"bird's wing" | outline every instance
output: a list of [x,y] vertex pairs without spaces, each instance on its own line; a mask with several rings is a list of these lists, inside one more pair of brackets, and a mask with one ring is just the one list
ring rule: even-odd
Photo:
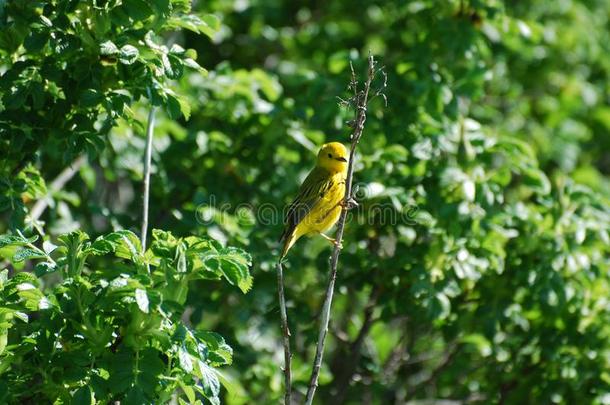
[[297,196],[290,206],[284,220],[286,228],[280,239],[281,240],[292,234],[297,225],[298,225],[333,186],[333,177],[328,175],[323,169],[318,168],[314,168],[303,182],[300,188]]

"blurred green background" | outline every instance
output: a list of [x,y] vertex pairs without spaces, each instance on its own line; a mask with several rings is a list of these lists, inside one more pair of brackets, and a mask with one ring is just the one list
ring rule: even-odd
[[[339,107],[337,97],[348,97],[349,60],[362,75],[370,51],[385,68],[387,108],[379,97],[372,102],[356,161],[355,182],[360,185],[360,208],[347,225],[317,403],[375,404],[426,403],[447,399],[462,403],[523,403],[610,404],[610,236],[610,0],[509,1],[369,1],[195,0],[192,11],[217,15],[221,24],[212,38],[184,30],[163,39],[198,51],[198,63],[210,72],[189,71],[169,85],[191,107],[189,120],[159,111],[154,140],[150,225],[180,235],[206,235],[248,251],[253,257],[254,288],[245,296],[226,284],[202,282],[189,291],[188,323],[219,332],[234,349],[233,366],[223,369],[232,382],[222,398],[227,404],[278,403],[283,396],[282,353],[274,270],[282,222],[267,223],[260,215],[262,207],[284,208],[311,167],[318,147],[327,140],[348,143],[351,112]],[[134,119],[143,125],[119,118],[65,188],[54,193],[40,225],[52,236],[78,228],[94,235],[120,228],[139,230],[144,132],[148,105],[145,100],[132,105]],[[319,237],[301,240],[289,254],[285,270],[289,320],[293,338],[293,373],[297,400],[305,393],[317,337],[317,322],[327,280],[330,245]],[[32,161],[48,184],[79,154],[71,155],[50,142],[42,144]],[[21,207],[5,210],[2,230],[25,223],[33,202],[27,199]],[[398,217],[394,223],[370,208],[381,204]]]

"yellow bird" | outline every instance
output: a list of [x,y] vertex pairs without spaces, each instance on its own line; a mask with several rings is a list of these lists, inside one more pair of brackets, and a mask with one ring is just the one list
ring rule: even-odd
[[288,251],[299,238],[304,235],[318,233],[334,244],[336,240],[323,233],[334,225],[339,219],[344,201],[348,163],[348,152],[344,145],[338,142],[332,142],[323,145],[318,154],[316,165],[306,178],[300,188],[297,196],[290,206],[285,218],[285,229],[280,239],[283,244],[280,260],[285,257]]

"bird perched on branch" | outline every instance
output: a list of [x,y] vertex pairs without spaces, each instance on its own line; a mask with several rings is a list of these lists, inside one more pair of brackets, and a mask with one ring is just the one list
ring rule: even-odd
[[333,243],[337,243],[335,239],[323,234],[338,221],[343,205],[346,186],[345,182],[348,168],[348,152],[344,145],[338,142],[332,142],[323,145],[318,153],[316,165],[303,182],[295,199],[290,206],[285,218],[285,229],[280,239],[283,244],[280,260],[285,257],[288,251],[299,238],[304,235],[317,233]]

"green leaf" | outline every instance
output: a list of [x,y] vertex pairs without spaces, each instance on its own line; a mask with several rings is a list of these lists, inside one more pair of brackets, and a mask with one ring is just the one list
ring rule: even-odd
[[134,371],[132,365],[135,360],[135,354],[131,351],[123,348],[115,354],[111,354],[108,360],[108,365],[107,367],[109,375],[108,382],[108,387],[110,388],[111,392],[117,394],[125,392],[135,381]]
[[33,30],[24,41],[24,46],[28,51],[32,53],[36,53],[42,51],[43,47],[48,43],[50,36],[48,30]]
[[59,236],[59,239],[67,249],[67,253],[64,261],[67,266],[68,276],[72,277],[81,274],[87,255],[87,248],[89,245],[89,239],[88,235],[81,231],[73,231],[71,233]]
[[126,394],[124,402],[131,405],[149,405],[150,403],[146,398],[142,389],[137,386],[134,386],[129,389]]
[[185,372],[190,374],[193,370],[193,364],[191,359],[191,355],[183,348],[185,347],[180,347],[178,350],[179,365]]
[[0,327],[0,357],[4,352],[7,344],[8,336],[7,330],[2,330]]
[[211,14],[200,15],[201,21],[198,27],[201,33],[206,35],[211,38],[220,30],[220,22],[219,18],[215,15]]
[[48,255],[54,251],[58,246],[49,241],[50,240],[45,240],[43,243],[43,251]]
[[8,280],[8,269],[5,269],[0,271],[0,290],[1,290]]
[[178,240],[177,238],[173,236],[171,232],[158,229],[152,229],[153,243],[153,247],[156,242],[156,248],[163,250],[159,254],[164,257],[171,257],[170,253],[172,248],[177,244]]
[[135,296],[136,302],[140,310],[145,313],[149,313],[149,300],[146,291],[139,288],[135,290]]
[[188,67],[196,70],[203,74],[207,74],[207,70],[198,64],[195,59],[189,58],[185,58],[181,60],[183,64]]
[[184,98],[175,95],[167,94],[167,98],[166,109],[169,115],[172,119],[176,119],[184,116],[187,120],[190,116],[190,105]]
[[53,272],[57,270],[57,267],[55,263],[51,262],[41,262],[36,264],[35,269],[35,274],[39,277]]
[[492,352],[491,344],[488,339],[484,336],[480,334],[470,334],[465,336],[460,339],[462,343],[474,345],[477,349],[480,354],[484,357],[488,357]]
[[214,369],[209,366],[205,363],[199,359],[197,373],[200,380],[203,391],[204,396],[209,399],[217,398],[220,392],[220,384],[217,376]]
[[159,385],[159,377],[165,369],[165,365],[161,359],[162,353],[156,350],[149,348],[143,350],[140,354],[139,369],[140,371],[137,377],[137,383],[148,396],[153,396]]
[[248,268],[251,264],[251,259],[250,255],[241,249],[231,247],[221,249],[217,252],[209,252],[202,255],[201,258],[204,264],[209,271],[216,272],[220,271],[221,273],[231,284],[236,285],[246,294],[252,286],[253,281]]
[[[39,171],[32,166],[29,166],[20,173],[19,178],[24,180],[26,189],[24,194],[36,199],[45,197],[47,194],[47,190],[45,182]],[[29,91],[31,96],[34,98],[34,104],[37,108],[41,108],[45,96],[44,89],[41,83],[35,82],[31,84]]]
[[166,278],[167,286],[163,294],[165,301],[172,301],[181,305],[185,303],[188,293],[188,281],[189,281],[187,277],[180,277],[176,281],[174,270],[168,266],[166,270]]
[[186,396],[189,402],[187,403],[192,404],[194,404],[196,400],[196,396],[195,392],[192,387],[188,386],[184,382],[180,381],[179,382],[180,387]]
[[242,402],[247,404],[249,397],[245,389],[237,378],[227,373],[224,373],[217,369],[216,368],[216,373],[218,377],[220,382],[226,391],[226,398],[230,398],[234,399],[240,403]]
[[38,310],[45,310],[50,308],[54,305],[52,303],[47,297],[43,296],[39,299],[38,304]]
[[82,105],[86,107],[90,107],[98,105],[104,99],[103,94],[98,91],[94,89],[85,89],[80,97],[80,101]]
[[26,323],[28,323],[29,319],[28,315],[27,314],[20,311],[15,311],[14,314],[14,316]]
[[34,311],[38,311],[42,305],[44,309],[48,308],[48,301],[42,299],[45,298],[42,292],[32,284],[28,283],[22,283],[17,286],[17,294],[21,299],[24,306],[29,310]]
[[89,386],[83,386],[74,392],[71,403],[73,405],[90,405],[94,404],[93,395]]
[[432,301],[431,308],[431,315],[433,318],[444,319],[448,317],[451,312],[451,302],[445,294],[441,293],[437,293],[435,297]]
[[168,27],[173,29],[180,28],[186,29],[197,33],[201,33],[211,38],[220,30],[220,20],[214,14],[206,14],[199,16],[191,14],[184,14],[169,19],[167,23]]
[[205,343],[209,351],[208,358],[214,367],[215,366],[228,365],[232,363],[233,350],[225,341],[223,337],[218,333],[206,331],[197,331],[193,333],[197,339]]
[[191,110],[190,104],[185,98],[181,97],[177,97],[181,114],[184,116],[185,120],[187,120],[190,118]]
[[142,249],[140,240],[134,233],[128,230],[121,230],[108,234],[102,239],[114,245],[115,247],[115,254],[119,257],[132,260],[137,263],[141,262]]
[[103,255],[114,252],[116,248],[116,243],[106,240],[104,236],[101,236],[93,242],[86,252],[96,255]]
[[[174,78],[174,79],[179,77],[179,74],[175,73],[174,70],[175,65],[172,64],[167,54],[163,53],[161,56],[161,62],[163,69],[164,74],[169,78]],[[168,92],[167,89],[166,92]]]
[[542,195],[548,195],[551,190],[551,186],[550,182],[544,172],[538,169],[534,168],[527,167],[523,169],[524,182],[533,188]]
[[178,79],[183,76],[184,66],[183,61],[181,57],[173,54],[167,54],[167,61],[169,62],[170,68],[169,72],[166,69],[166,74],[169,78],[174,79]]
[[185,246],[183,242],[181,242],[177,245],[176,252],[176,270],[180,273],[186,273],[188,269],[187,270],[186,250]]
[[153,10],[147,1],[143,0],[123,0],[123,5],[125,9],[127,14],[134,20],[145,20],[153,14]]
[[112,41],[108,40],[100,44],[100,51],[101,55],[109,56],[111,55],[115,55],[119,53],[119,49],[118,48]]
[[167,16],[170,14],[171,8],[171,4],[170,0],[152,0],[151,3],[152,7],[154,7],[156,13],[161,14],[159,15]]
[[27,260],[41,258],[45,258],[46,256],[43,252],[37,249],[34,249],[26,247],[20,249],[14,254],[12,259],[14,263],[18,263]]
[[53,25],[52,21],[47,17],[43,15],[40,15],[40,19],[43,25],[47,27],[52,27]]
[[27,244],[34,243],[38,238],[37,234],[32,237],[28,238],[18,235],[0,235],[0,249],[9,246],[22,246]]
[[139,53],[138,49],[131,45],[124,45],[120,50],[119,61],[124,64],[129,65],[133,63],[138,59]]
[[26,272],[20,272],[18,273],[13,275],[13,277],[9,279],[9,282],[15,285],[23,283],[37,284],[38,282],[38,278],[34,275],[30,273]]

